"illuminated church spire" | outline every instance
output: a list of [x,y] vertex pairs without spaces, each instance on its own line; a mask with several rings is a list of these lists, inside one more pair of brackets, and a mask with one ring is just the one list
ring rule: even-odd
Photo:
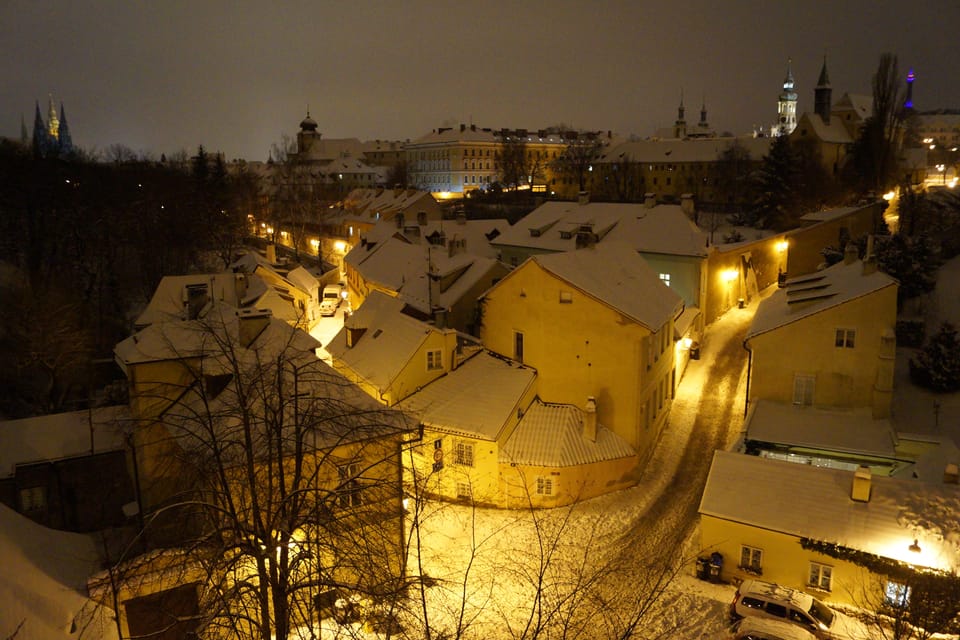
[[59,121],[55,104],[52,95],[50,95],[49,100],[48,115],[47,130],[50,136],[55,139],[59,139]]
[[778,123],[776,129],[776,135],[788,135],[796,128],[797,122],[797,101],[798,97],[795,91],[795,86],[794,77],[792,73],[792,60],[788,59],[788,64],[787,73],[782,86],[783,89],[779,97],[778,104]]

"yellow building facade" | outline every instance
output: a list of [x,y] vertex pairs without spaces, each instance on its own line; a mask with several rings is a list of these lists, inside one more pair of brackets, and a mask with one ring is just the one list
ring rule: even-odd
[[[539,396],[545,402],[581,405],[589,395],[596,399],[597,420],[625,440],[641,454],[649,451],[665,421],[674,391],[674,360],[673,319],[683,309],[679,297],[663,285],[654,294],[670,300],[670,309],[656,326],[648,327],[614,306],[544,268],[541,263],[566,254],[534,256],[512,272],[485,295],[482,302],[483,328],[481,334],[484,345],[491,350],[535,368],[539,379]],[[626,253],[610,260],[613,265],[617,259],[644,261],[636,253],[626,249]]]

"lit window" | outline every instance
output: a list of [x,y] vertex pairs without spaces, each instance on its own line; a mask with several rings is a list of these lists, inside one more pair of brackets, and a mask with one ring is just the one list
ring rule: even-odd
[[762,557],[763,553],[761,549],[756,548],[745,545],[741,545],[741,555],[739,568],[758,574],[762,573]]
[[536,493],[539,495],[544,495],[548,496],[553,495],[553,478],[540,476],[536,478]]
[[832,567],[811,561],[810,566],[810,572],[809,585],[814,588],[830,592],[832,584]]
[[443,369],[442,360],[442,350],[429,350],[427,353],[427,371],[438,370]]
[[358,506],[362,504],[362,498],[361,493],[362,489],[359,477],[361,472],[360,463],[351,463],[343,465],[337,467],[339,484],[338,489],[340,507],[345,508]]
[[895,607],[900,608],[904,607],[909,603],[911,592],[910,587],[906,585],[892,581],[888,581],[885,586],[884,593],[884,599],[886,604]]
[[473,444],[460,442],[457,445],[455,452],[455,463],[459,465],[472,467],[474,463],[474,453]]
[[835,334],[835,347],[840,348],[848,348],[853,349],[855,346],[855,339],[856,329],[849,329],[837,328]]
[[667,273],[659,273],[659,277],[660,279],[665,285],[670,286],[671,282],[671,274]]

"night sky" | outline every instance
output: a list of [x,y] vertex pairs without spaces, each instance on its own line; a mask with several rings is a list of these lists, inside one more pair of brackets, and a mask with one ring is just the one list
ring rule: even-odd
[[414,139],[439,126],[472,122],[480,126],[538,128],[559,124],[645,136],[673,122],[682,89],[690,122],[697,119],[705,98],[709,121],[719,132],[748,133],[754,125],[772,125],[788,58],[792,58],[801,112],[812,109],[813,89],[825,54],[835,101],[845,92],[867,94],[881,52],[896,52],[903,75],[912,66],[916,73],[914,102],[917,109],[960,108],[958,24],[960,5],[957,1],[744,1],[626,2],[535,0],[523,2],[271,2],[257,1],[59,2],[0,0],[0,135],[19,138],[21,115],[31,130],[36,99],[45,113],[49,93],[64,104],[75,145],[103,150],[115,142],[156,155],[204,146],[233,158],[263,160],[282,133],[294,134],[308,106],[324,137]]

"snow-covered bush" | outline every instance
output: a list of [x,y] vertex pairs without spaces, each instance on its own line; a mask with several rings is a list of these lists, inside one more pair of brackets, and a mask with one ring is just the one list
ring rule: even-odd
[[914,383],[938,392],[951,392],[960,390],[960,342],[956,328],[948,322],[944,322],[937,333],[933,335],[923,350],[918,353],[916,358],[910,360],[910,375]]

